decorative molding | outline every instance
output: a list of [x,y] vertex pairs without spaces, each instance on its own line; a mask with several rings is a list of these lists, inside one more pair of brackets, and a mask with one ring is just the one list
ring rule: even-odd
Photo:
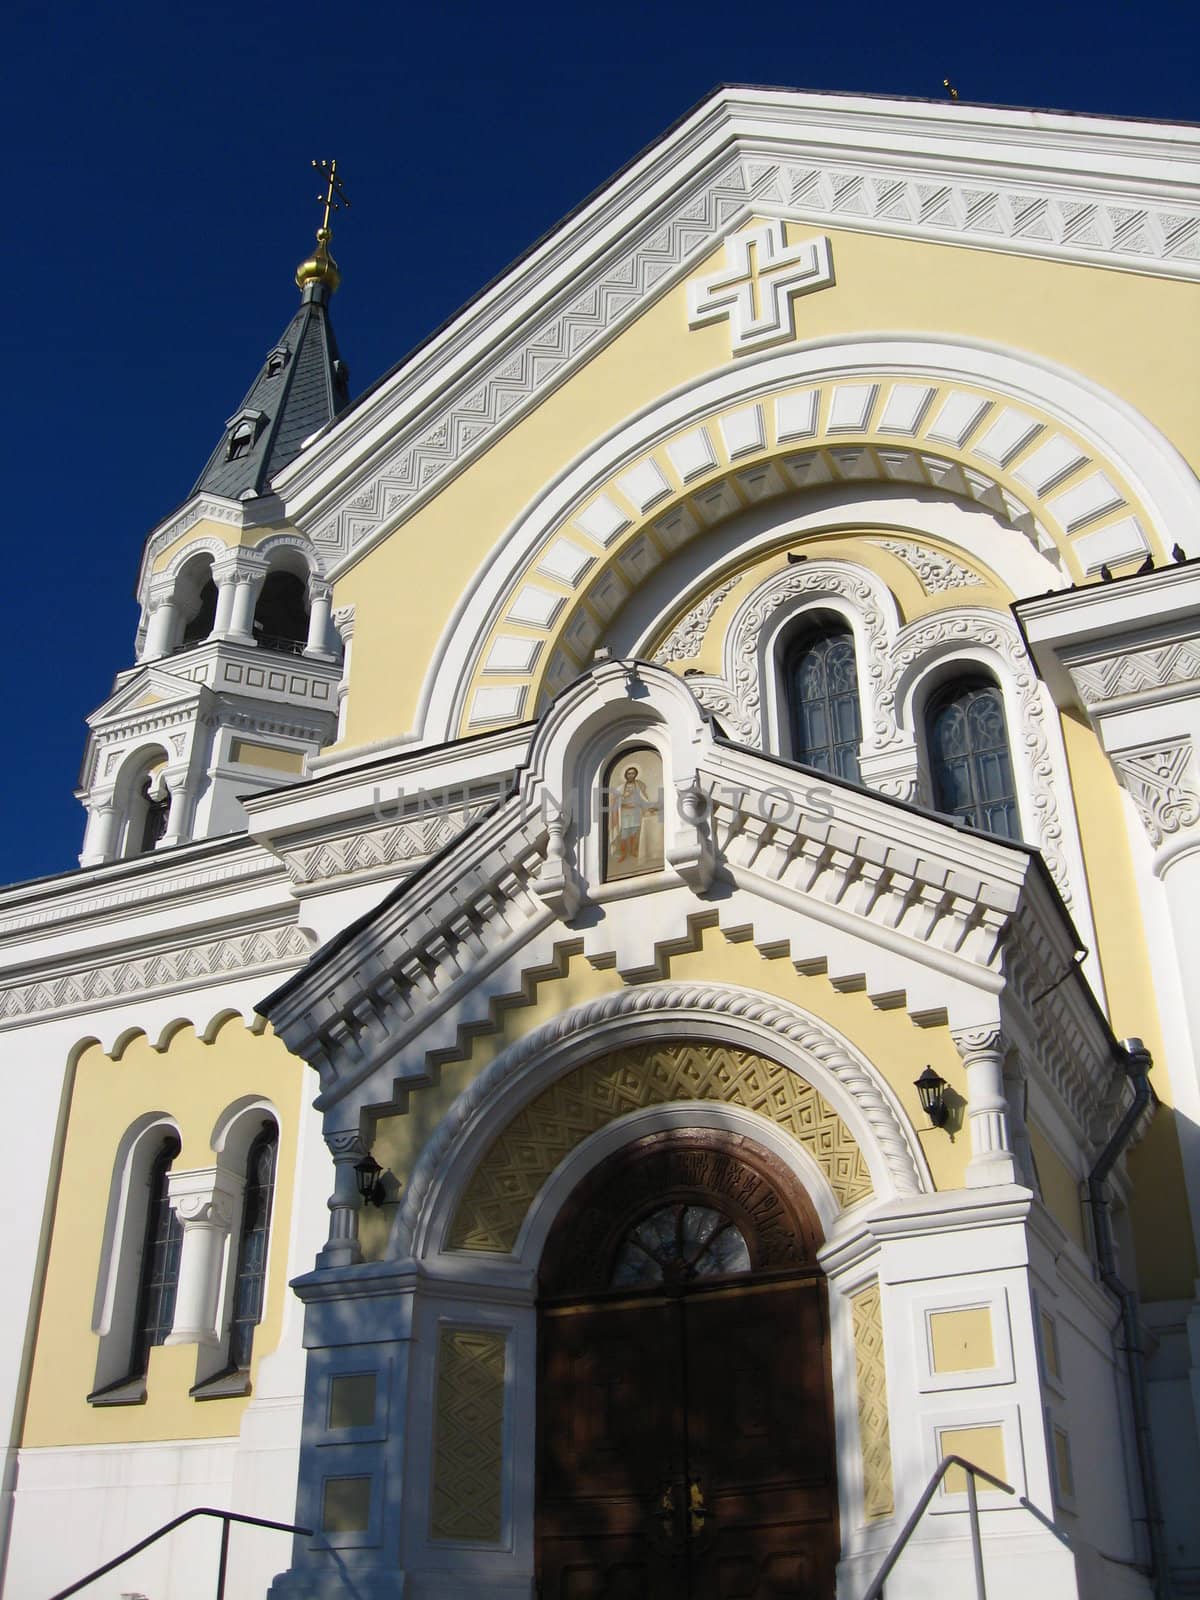
[[1164,838],[1200,821],[1200,796],[1191,737],[1185,736],[1141,749],[1111,753],[1111,758],[1123,785],[1132,797],[1153,846],[1157,848]]
[[654,652],[652,660],[659,665],[694,659],[700,652],[708,626],[720,604],[734,588],[739,580],[735,577],[719,585],[694,606],[670,634],[662,646]]
[[507,1358],[506,1333],[480,1327],[441,1327],[438,1337],[431,1527],[432,1539],[497,1544],[502,1537],[505,1385]]
[[413,1169],[389,1249],[390,1257],[408,1255],[435,1183],[467,1129],[490,1108],[502,1106],[510,1098],[513,1081],[586,1033],[626,1019],[644,1020],[653,1028],[655,1018],[668,1018],[676,1029],[686,1025],[687,1014],[752,1026],[757,1033],[774,1034],[816,1062],[851,1097],[865,1121],[896,1195],[917,1194],[924,1188],[909,1142],[910,1131],[884,1094],[871,1071],[825,1026],[785,1003],[717,984],[664,982],[614,992],[569,1009],[518,1040],[487,1066],[456,1100],[420,1154]]
[[383,870],[399,864],[413,870],[456,838],[471,824],[495,804],[494,798],[449,811],[399,820],[381,827],[368,828],[298,847],[281,846],[278,851],[294,884],[303,888],[351,874]]
[[63,1015],[110,1004],[126,998],[200,986],[235,972],[262,971],[299,963],[312,953],[311,941],[297,925],[291,924],[153,951],[145,955],[54,974],[32,982],[0,987],[0,1027],[43,1014]]
[[853,1295],[850,1302],[855,1355],[857,1409],[863,1478],[864,1518],[868,1522],[891,1516],[895,1511],[887,1388],[885,1349],[880,1286],[875,1283]]
[[[687,183],[673,185],[670,199],[645,221],[627,219],[616,243],[591,270],[567,276],[545,314],[524,319],[488,365],[474,360],[442,400],[409,416],[396,442],[320,518],[311,536],[333,565],[407,516],[519,415],[548,394],[670,282],[757,213],[807,224],[826,222],[880,233],[1122,266],[1187,279],[1200,278],[1200,215],[1186,200],[1160,206],[1021,177],[1016,183],[946,168],[907,148],[894,166],[875,161],[771,160],[747,151]],[[287,489],[327,458],[327,450],[285,475]],[[390,390],[357,420],[360,429],[376,421],[391,399]],[[460,339],[473,326],[464,319]]]
[[1023,818],[1067,906],[1072,904],[1073,894],[1064,853],[1064,834],[1057,793],[1070,791],[1051,754],[1045,708],[1036,671],[1017,628],[998,613],[951,611],[905,627],[899,634],[887,662],[880,691],[877,712],[881,725],[896,726],[896,699],[905,678],[918,663],[949,647],[980,646],[1000,657],[1007,669],[1019,718],[1017,726],[1008,730],[1015,764],[1026,776],[1032,815]]
[[795,335],[795,298],[831,285],[834,280],[831,247],[828,237],[815,237],[790,246],[786,242],[784,225],[777,217],[726,238],[723,267],[688,284],[687,295],[688,327],[693,329],[728,319],[734,355],[764,347]]
[[951,1035],[964,1066],[968,1068],[976,1062],[982,1060],[990,1061],[1005,1055],[1006,1043],[999,1027],[984,1026],[977,1028],[951,1030]]
[[742,726],[751,732],[750,741],[766,748],[762,718],[763,678],[771,663],[764,662],[762,644],[768,625],[777,611],[799,599],[833,596],[844,600],[861,624],[865,655],[859,675],[860,692],[864,705],[863,727],[870,747],[882,747],[897,740],[894,712],[879,695],[891,638],[882,584],[868,570],[841,563],[814,562],[776,574],[758,587],[739,609],[731,625],[726,654],[727,667]]
[[1069,673],[1084,704],[1088,708],[1123,697],[1155,692],[1200,681],[1200,642],[1190,638],[1140,649],[1131,647],[1111,656],[1079,663],[1067,663]]
[[914,542],[888,539],[870,539],[866,541],[888,551],[910,568],[927,594],[937,594],[958,588],[984,585],[984,578],[952,557]]
[[108,871],[146,869],[140,875],[143,881],[130,886],[97,893],[88,898],[69,896],[36,910],[9,916],[0,922],[0,937],[73,922],[126,910],[152,902],[175,901],[215,892],[248,879],[273,877],[279,872],[275,859],[263,851],[245,859],[245,840],[237,839],[236,844],[244,859],[176,875],[163,873],[161,858],[144,857],[113,865]]
[[713,1043],[682,1040],[672,1044],[650,1043],[626,1046],[582,1064],[553,1082],[512,1118],[483,1155],[461,1199],[447,1239],[448,1249],[512,1253],[527,1209],[553,1171],[580,1141],[613,1121],[645,1107],[681,1101],[715,1101],[739,1105],[780,1125],[807,1151],[824,1173],[842,1210],[873,1194],[869,1169],[848,1127],[816,1088],[788,1068],[753,1051]]

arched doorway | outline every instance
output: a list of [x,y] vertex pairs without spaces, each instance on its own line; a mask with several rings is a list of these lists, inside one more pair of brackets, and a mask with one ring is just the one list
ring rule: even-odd
[[694,1129],[648,1136],[626,1146],[590,1173],[564,1206],[546,1243],[539,1279],[538,1492],[536,1530],[539,1595],[552,1600],[764,1600],[779,1596],[832,1600],[839,1549],[836,1465],[826,1284],[815,1255],[823,1236],[812,1204],[781,1161],[741,1135]]

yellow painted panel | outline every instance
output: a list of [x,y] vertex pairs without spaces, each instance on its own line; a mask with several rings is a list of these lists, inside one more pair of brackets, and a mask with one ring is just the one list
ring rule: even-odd
[[1062,1376],[1061,1364],[1056,1323],[1051,1315],[1043,1310],[1039,1317],[1042,1358],[1044,1369],[1047,1375],[1057,1381],[1061,1380]]
[[943,1374],[989,1369],[995,1365],[991,1309],[986,1306],[931,1312],[928,1317],[932,1371]]
[[[938,1429],[939,1447],[939,1460],[954,1454],[1005,1482],[1007,1469],[1003,1430],[1000,1424]],[[946,1494],[966,1492],[967,1475],[961,1467],[953,1466],[943,1479],[942,1492]],[[986,1493],[989,1487],[986,1483],[977,1482],[977,1487]]]
[[231,762],[237,764],[294,774],[302,773],[304,766],[304,752],[267,745],[235,738],[231,743]]
[[26,1446],[77,1445],[229,1436],[237,1433],[246,1397],[231,1397],[196,1403],[187,1393],[196,1380],[197,1347],[185,1345],[151,1349],[145,1405],[94,1407],[85,1400],[94,1383],[99,1342],[91,1326],[116,1152],[126,1130],[145,1112],[160,1111],[175,1119],[181,1134],[180,1170],[213,1166],[216,1158],[209,1141],[220,1116],[235,1102],[249,1095],[267,1099],[279,1113],[280,1136],[264,1316],[255,1336],[250,1377],[253,1386],[260,1359],[277,1345],[287,1290],[287,1250],[295,1172],[294,1153],[307,1069],[272,1033],[251,1033],[238,1018],[225,1023],[208,1045],[187,1025],[174,1034],[165,1052],[156,1052],[144,1035],[134,1039],[115,1062],[96,1045],[83,1052],[76,1066],[22,1441]]
[[1060,1495],[1073,1500],[1075,1493],[1075,1488],[1069,1436],[1065,1430],[1056,1425],[1053,1429],[1056,1478]]
[[496,1543],[502,1534],[504,1394],[507,1345],[505,1334],[481,1328],[442,1328],[439,1340],[431,1533],[435,1539]]
[[369,1476],[325,1478],[322,1497],[322,1532],[343,1534],[365,1532],[369,1529],[371,1480]]
[[860,1291],[851,1300],[855,1355],[860,1448],[862,1453],[865,1519],[870,1521],[890,1516],[895,1510],[880,1287],[877,1283]]
[[1030,1122],[1027,1127],[1044,1204],[1049,1212],[1081,1249],[1087,1249],[1083,1224],[1078,1181],[1042,1131],[1035,1123]]
[[328,1424],[330,1430],[369,1427],[375,1423],[377,1375],[372,1372],[334,1375],[330,1381]]

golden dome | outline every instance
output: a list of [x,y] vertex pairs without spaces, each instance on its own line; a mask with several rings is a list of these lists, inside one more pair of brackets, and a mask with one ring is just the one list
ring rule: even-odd
[[331,233],[328,228],[322,227],[317,232],[317,246],[312,255],[300,264],[295,275],[297,286],[303,289],[312,283],[323,283],[332,294],[340,284],[340,274],[328,248]]

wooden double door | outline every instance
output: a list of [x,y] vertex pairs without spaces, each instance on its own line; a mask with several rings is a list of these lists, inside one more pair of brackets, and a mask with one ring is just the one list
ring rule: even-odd
[[677,1135],[643,1141],[600,1170],[560,1221],[547,1249],[539,1322],[540,1356],[537,1544],[541,1600],[833,1600],[839,1543],[825,1283],[813,1257],[819,1237],[810,1205],[769,1157],[738,1139]]

